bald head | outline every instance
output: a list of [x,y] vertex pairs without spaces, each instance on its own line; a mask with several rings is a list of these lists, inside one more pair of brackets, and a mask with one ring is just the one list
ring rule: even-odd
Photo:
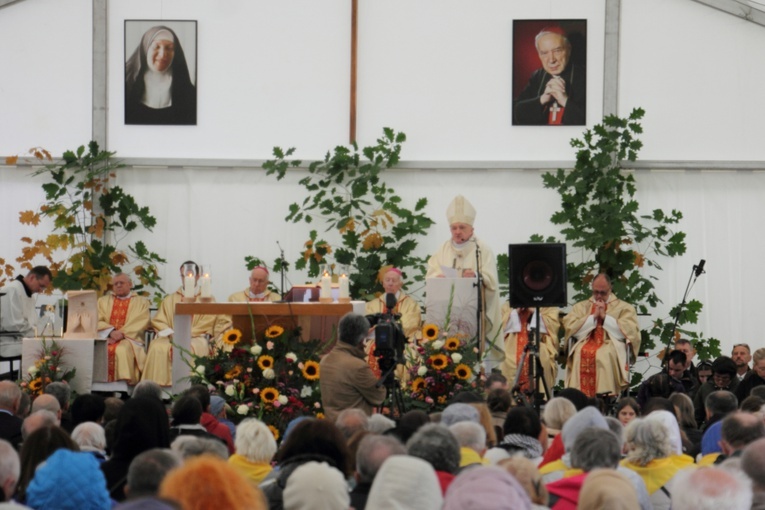
[[250,292],[254,294],[260,294],[266,291],[268,286],[269,278],[268,272],[265,268],[257,267],[253,269],[249,278],[250,288]]
[[0,381],[0,408],[9,411],[13,414],[15,414],[18,408],[21,396],[21,391],[16,383],[9,381]]
[[723,419],[721,429],[721,446],[723,451],[726,455],[730,455],[735,452],[744,448],[749,444],[761,438],[765,437],[765,424],[760,417],[750,413],[737,411],[730,414]]
[[31,412],[34,413],[40,410],[45,410],[49,411],[55,415],[60,418],[61,412],[61,408],[59,403],[56,397],[52,395],[48,394],[42,394],[35,399],[32,404]]
[[49,427],[58,426],[60,422],[59,418],[50,411],[42,409],[32,413],[23,421],[21,430],[22,434],[22,438],[24,441],[34,432],[42,428]]

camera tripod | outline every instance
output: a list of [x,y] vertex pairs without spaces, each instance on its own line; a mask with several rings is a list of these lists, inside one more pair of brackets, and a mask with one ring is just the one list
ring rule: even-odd
[[[533,338],[529,338],[517,368],[512,388],[513,393],[518,393],[520,399],[524,404],[533,407],[539,414],[543,402],[551,398],[552,394],[545,378],[539,352],[541,340],[540,325],[540,321],[541,311],[539,307],[535,307],[535,314],[536,320]],[[524,369],[527,369],[528,388],[525,392],[520,390],[519,381]],[[540,380],[544,393],[539,392],[540,384]],[[529,401],[529,396],[533,398]]]
[[390,365],[387,369],[381,365],[381,368],[384,370],[382,375],[376,384],[376,387],[385,386],[386,390],[386,395],[383,401],[378,408],[378,412],[382,413],[385,407],[389,407],[390,411],[390,418],[394,419],[398,419],[405,413],[403,395],[400,382],[395,376],[395,370],[398,365],[397,360],[389,360],[381,359],[382,364]]

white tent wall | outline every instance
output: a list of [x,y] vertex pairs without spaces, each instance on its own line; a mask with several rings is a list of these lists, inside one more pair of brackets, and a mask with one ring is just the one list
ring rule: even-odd
[[[168,159],[168,166],[125,168],[116,181],[158,217],[157,229],[143,240],[169,261],[161,272],[168,290],[177,285],[177,266],[188,258],[214,265],[215,294],[220,301],[247,284],[243,256],[256,255],[270,262],[278,256],[277,239],[293,262],[301,250],[310,228],[283,222],[289,204],[306,196],[297,183],[301,169],[280,183],[257,168],[179,168],[177,160],[267,159],[273,145],[297,146],[300,159],[317,158],[348,139],[350,2],[343,0],[273,2],[233,0],[227,2],[108,0],[108,148],[123,158]],[[359,138],[362,146],[374,142],[384,124],[407,133],[403,168],[390,172],[388,180],[410,206],[423,195],[429,199],[428,214],[438,222],[419,246],[422,256],[432,252],[448,235],[444,214],[447,203],[461,192],[478,207],[477,232],[498,253],[536,233],[553,236],[559,230],[548,222],[558,203],[556,193],[543,188],[540,169],[554,161],[574,161],[569,139],[581,134],[583,127],[523,128],[510,125],[512,19],[588,18],[588,126],[602,116],[604,1],[388,1],[359,2]],[[706,258],[708,274],[701,277],[690,295],[706,304],[698,330],[721,339],[726,352],[737,341],[757,342],[756,314],[764,281],[758,264],[765,242],[756,227],[764,212],[765,173],[755,170],[716,170],[731,161],[765,161],[765,145],[758,142],[763,105],[750,100],[752,84],[762,82],[763,68],[752,64],[752,49],[765,47],[765,28],[687,0],[624,0],[621,12],[619,102],[622,116],[638,105],[647,109],[642,160],[663,161],[686,170],[635,170],[642,210],[679,208],[686,216],[679,228],[687,233],[688,254],[665,263],[656,288],[664,303],[655,314],[662,318],[682,297],[692,265]],[[90,0],[24,0],[0,10],[0,46],[18,50],[0,52],[0,65],[13,73],[0,73],[0,155],[17,154],[37,145],[57,154],[86,142],[91,136],[92,5]],[[125,126],[122,122],[123,25],[125,19],[198,19],[199,126],[193,127]],[[37,207],[43,199],[38,180],[29,179],[29,168],[0,167],[0,257],[13,260],[21,251],[20,237],[36,231],[17,223],[18,211]],[[32,29],[55,34],[55,43],[28,35]],[[701,168],[688,165],[692,160],[712,161]],[[291,272],[292,283],[301,283],[305,275]]]

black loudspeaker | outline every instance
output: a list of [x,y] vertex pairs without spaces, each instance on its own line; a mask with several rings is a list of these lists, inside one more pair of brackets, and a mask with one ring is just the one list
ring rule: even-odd
[[509,279],[510,305],[514,308],[547,307],[563,307],[567,305],[566,245],[562,243],[530,243],[526,244],[509,244]]

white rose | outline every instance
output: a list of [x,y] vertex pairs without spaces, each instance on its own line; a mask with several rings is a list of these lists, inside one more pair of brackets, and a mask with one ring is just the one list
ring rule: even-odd
[[39,370],[37,366],[35,365],[33,365],[28,368],[28,373],[31,375],[33,375],[39,372]]
[[234,386],[230,385],[225,387],[225,394],[229,396],[234,396],[235,394],[235,390]]
[[309,397],[313,394],[313,390],[312,386],[304,385],[302,389],[300,394],[301,398],[305,398]]
[[260,355],[262,351],[262,347],[260,345],[256,344],[254,344],[250,349],[251,354],[256,355],[256,356]]
[[273,369],[269,368],[263,370],[263,377],[270,380],[275,378],[275,373]]
[[297,360],[297,355],[293,352],[289,352],[285,355],[285,359],[289,362],[293,362]]
[[451,356],[452,361],[456,364],[460,363],[463,357],[461,354],[457,353],[452,353]]
[[200,365],[195,368],[195,370],[196,372],[201,375],[204,375],[206,371],[206,367],[202,365]]
[[442,340],[438,340],[433,342],[432,347],[435,350],[439,350],[444,346],[445,342]]
[[249,412],[249,408],[246,404],[242,404],[237,407],[237,413],[241,415],[246,416]]
[[284,395],[280,395],[278,398],[279,403],[283,405],[286,405],[288,402],[289,401],[287,396]]
[[418,368],[417,373],[420,376],[424,376],[427,374],[428,370],[426,366],[422,365]]

